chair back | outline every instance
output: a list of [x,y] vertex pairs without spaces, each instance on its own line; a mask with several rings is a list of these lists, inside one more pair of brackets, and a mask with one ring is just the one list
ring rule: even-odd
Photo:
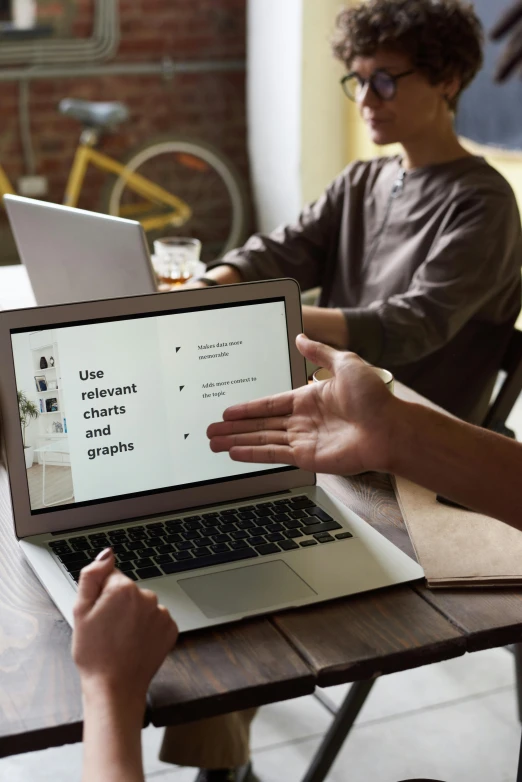
[[522,332],[514,328],[503,357],[500,369],[505,372],[506,376],[495,399],[488,410],[483,423],[483,427],[497,431],[504,431],[506,421],[522,389]]

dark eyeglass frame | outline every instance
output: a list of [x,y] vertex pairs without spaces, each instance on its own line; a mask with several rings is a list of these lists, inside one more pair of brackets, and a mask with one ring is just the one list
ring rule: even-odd
[[[344,93],[352,101],[357,102],[357,97],[349,92],[347,88],[347,84],[350,80],[357,79],[362,90],[364,90],[368,84],[376,96],[380,99],[385,101],[394,100],[397,90],[397,81],[416,72],[414,68],[396,75],[392,75],[386,69],[377,69],[368,79],[364,79],[356,72],[350,72],[341,78],[340,83]],[[393,86],[393,93],[388,97],[382,95],[375,83],[375,75],[384,74],[390,81]]]

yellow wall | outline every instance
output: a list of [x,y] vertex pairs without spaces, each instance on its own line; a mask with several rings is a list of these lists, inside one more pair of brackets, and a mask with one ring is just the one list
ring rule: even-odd
[[302,47],[301,130],[301,188],[302,204],[315,200],[332,180],[346,166],[345,145],[346,130],[343,97],[339,82],[344,72],[343,66],[332,57],[330,45],[335,19],[340,7],[340,0],[302,0]]

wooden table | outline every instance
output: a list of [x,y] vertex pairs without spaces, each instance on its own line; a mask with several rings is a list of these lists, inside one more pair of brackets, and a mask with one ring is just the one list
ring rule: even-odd
[[[521,641],[522,635],[522,591],[513,589],[451,590],[430,591],[421,583],[382,590],[183,636],[151,685],[147,719],[159,727],[313,693],[315,685],[326,686],[347,682],[369,682],[381,675],[440,661],[472,651]],[[79,681],[70,653],[71,630],[38,582],[21,553],[14,537],[6,471],[0,466],[0,726],[0,757],[81,740],[82,714]],[[410,556],[414,555],[388,476],[370,473],[353,478],[320,477],[320,482]],[[396,394],[419,401],[419,396],[397,384]]]

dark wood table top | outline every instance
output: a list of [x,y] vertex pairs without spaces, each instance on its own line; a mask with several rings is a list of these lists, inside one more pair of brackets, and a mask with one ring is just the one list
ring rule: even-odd
[[[489,590],[428,590],[421,581],[411,585],[386,589],[183,636],[151,684],[147,717],[155,725],[173,724],[312,693],[316,684],[323,686],[365,679],[462,655],[466,652],[522,640],[522,591],[513,589]],[[14,537],[6,471],[0,468],[0,756],[81,740],[82,714],[79,680],[70,655],[71,631],[27,565]],[[320,476],[320,482],[410,556],[414,555],[388,476],[370,473],[352,478]],[[405,398],[420,399],[399,385],[396,392]]]

